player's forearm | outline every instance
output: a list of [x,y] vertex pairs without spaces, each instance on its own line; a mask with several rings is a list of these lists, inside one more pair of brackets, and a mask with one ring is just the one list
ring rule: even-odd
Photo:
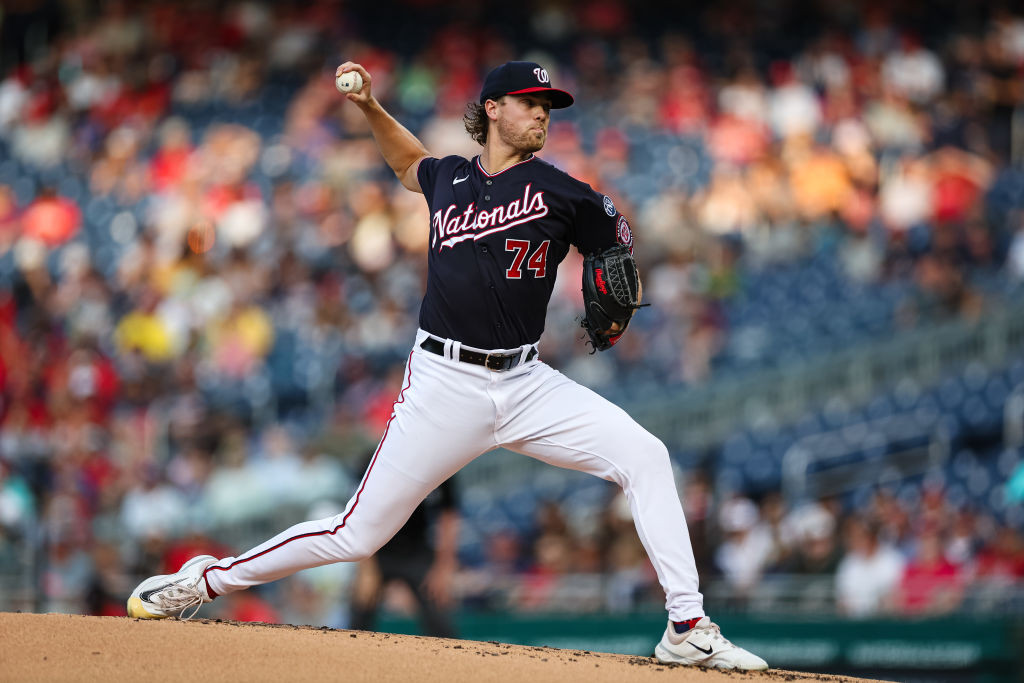
[[408,130],[389,114],[383,108],[374,97],[364,104],[359,105],[366,117],[375,140],[386,162],[400,180],[408,187],[407,176],[412,165],[429,153],[420,141]]

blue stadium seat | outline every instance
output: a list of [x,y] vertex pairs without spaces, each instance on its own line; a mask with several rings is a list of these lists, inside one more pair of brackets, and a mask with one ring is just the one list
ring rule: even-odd
[[748,435],[744,432],[737,432],[728,437],[725,441],[722,447],[721,454],[723,463],[728,464],[741,464],[751,458],[754,452],[754,447]]
[[895,406],[891,397],[884,394],[873,397],[865,408],[865,416],[870,420],[890,417],[895,414],[896,410]]
[[939,401],[945,410],[956,411],[962,406],[967,396],[967,392],[963,382],[960,377],[954,376],[943,379],[940,383],[937,391]]
[[979,395],[972,393],[965,401],[959,412],[962,419],[967,427],[975,431],[987,433],[993,430],[1001,420],[1001,416],[998,412],[991,409]]

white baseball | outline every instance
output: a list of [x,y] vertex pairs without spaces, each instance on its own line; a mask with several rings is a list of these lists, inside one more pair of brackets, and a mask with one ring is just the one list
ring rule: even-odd
[[363,85],[363,79],[358,71],[348,71],[336,77],[336,86],[339,91],[345,93],[353,92],[358,93],[361,89]]

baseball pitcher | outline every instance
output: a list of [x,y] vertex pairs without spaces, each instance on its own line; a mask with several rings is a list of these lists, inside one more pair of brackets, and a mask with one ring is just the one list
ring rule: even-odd
[[387,113],[372,94],[372,76],[361,65],[346,61],[337,70],[339,89],[364,113],[385,161],[408,190],[424,194],[430,212],[428,274],[417,334],[406,365],[403,386],[371,463],[344,512],[334,517],[301,523],[237,557],[197,556],[172,575],[152,577],[136,587],[128,602],[129,615],[145,619],[180,615],[218,597],[323,564],[368,558],[394,535],[428,493],[479,455],[500,447],[561,467],[587,472],[620,485],[629,501],[637,530],[665,592],[669,623],[654,653],[661,661],[740,670],[767,669],[765,661],[728,641],[704,613],[695,562],[666,447],[618,407],[542,362],[538,346],[558,265],[573,245],[583,254],[584,328],[596,350],[608,350],[620,339],[640,301],[642,288],[632,253],[633,233],[614,201],[534,155],[545,146],[551,110],[572,106],[573,96],[552,86],[547,70],[532,62],[507,62],[487,74],[478,102],[469,104],[465,127],[483,149],[476,158],[432,157],[417,138]]

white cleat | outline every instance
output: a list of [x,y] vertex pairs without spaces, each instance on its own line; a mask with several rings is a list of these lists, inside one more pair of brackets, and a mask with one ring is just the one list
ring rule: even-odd
[[[193,558],[184,563],[177,573],[166,575],[158,575],[145,580],[135,588],[127,602],[127,612],[130,617],[145,619],[161,619],[173,616],[188,619],[195,615],[201,605],[213,601],[207,594],[203,575],[204,571],[218,560],[212,556],[202,555]],[[195,609],[185,618],[184,614],[190,607]]]
[[705,616],[690,630],[683,633],[676,633],[673,623],[669,621],[666,631],[655,650],[655,656],[660,662],[724,669],[747,671],[762,670],[768,669],[768,665],[764,660],[748,651],[733,644],[721,635],[718,625]]

